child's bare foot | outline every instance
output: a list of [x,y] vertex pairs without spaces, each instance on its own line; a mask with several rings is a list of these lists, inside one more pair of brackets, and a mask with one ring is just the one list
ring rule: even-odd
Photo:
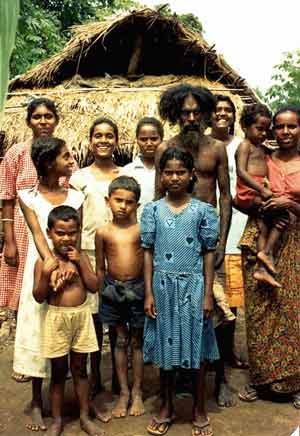
[[30,416],[30,420],[31,421],[26,424],[26,428],[32,431],[45,431],[47,428],[43,420],[42,415],[42,410],[40,407],[36,406],[32,406],[28,412],[29,418]]
[[129,410],[129,415],[132,416],[140,416],[144,414],[145,412],[144,404],[142,398],[142,394],[140,393],[132,393],[132,402],[131,406]]
[[63,430],[63,426],[62,419],[58,418],[60,419],[54,419],[53,422],[47,432],[45,436],[59,436],[62,434]]
[[258,281],[271,285],[272,287],[276,287],[281,288],[282,286],[279,282],[274,279],[264,268],[261,268],[254,272],[253,277]]
[[103,410],[97,407],[93,404],[91,404],[90,407],[90,409],[95,416],[98,420],[104,423],[106,423],[110,421],[112,417],[110,412],[106,409],[104,408]]
[[268,255],[263,251],[261,251],[257,253],[257,257],[267,268],[271,273],[276,274],[277,272],[274,263],[274,259],[272,255]]
[[117,403],[113,409],[112,412],[112,416],[116,418],[119,418],[126,417],[127,413],[128,406],[129,402],[129,394],[121,393]]
[[105,432],[97,427],[88,416],[83,416],[85,417],[80,417],[80,423],[81,429],[91,436],[105,436]]

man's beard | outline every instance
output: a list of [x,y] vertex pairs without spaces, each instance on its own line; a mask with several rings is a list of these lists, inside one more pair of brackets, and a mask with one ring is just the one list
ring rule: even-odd
[[180,136],[182,144],[183,147],[192,151],[197,151],[199,146],[200,140],[203,137],[206,126],[206,125],[202,120],[202,122],[185,126],[181,129]]

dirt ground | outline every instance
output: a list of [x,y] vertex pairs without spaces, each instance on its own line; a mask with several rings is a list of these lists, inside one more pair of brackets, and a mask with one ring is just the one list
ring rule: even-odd
[[[214,373],[208,373],[208,410],[214,431],[214,436],[292,436],[299,436],[298,427],[300,423],[300,412],[295,409],[291,403],[275,403],[260,400],[251,404],[240,402],[237,398],[237,405],[233,408],[224,410],[217,407],[213,397],[213,389]],[[24,425],[26,418],[24,414],[24,409],[30,398],[30,383],[17,383],[11,379],[13,348],[13,326],[0,312],[0,325],[2,321],[0,332],[0,385],[1,389],[0,402],[0,434],[10,436],[24,436],[32,434]],[[145,395],[146,415],[136,418],[129,417],[121,419],[115,419],[107,424],[99,423],[99,427],[105,429],[107,436],[147,436],[145,429],[150,418],[157,410],[158,372],[150,366],[145,367]],[[191,398],[176,399],[176,421],[169,431],[167,436],[191,436]],[[66,415],[64,436],[83,436],[86,434],[80,430],[78,418],[78,411],[74,400],[71,379],[67,383],[66,408]],[[103,360],[103,373],[107,391],[97,398],[98,403],[104,401],[108,407],[112,407],[114,399],[109,392],[110,368],[109,352],[105,352]],[[233,370],[228,370],[228,376],[231,385],[236,393],[247,381],[247,371]],[[243,317],[240,313],[237,331],[237,352],[245,356],[245,338],[243,326]],[[47,409],[48,383],[45,383],[44,390],[45,404]],[[40,436],[44,432],[32,433]],[[46,423],[50,423],[50,418],[46,418]]]

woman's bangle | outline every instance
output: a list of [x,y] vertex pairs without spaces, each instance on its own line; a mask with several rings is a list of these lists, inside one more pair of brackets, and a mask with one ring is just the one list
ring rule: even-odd
[[14,222],[14,219],[6,218],[2,218],[2,222]]

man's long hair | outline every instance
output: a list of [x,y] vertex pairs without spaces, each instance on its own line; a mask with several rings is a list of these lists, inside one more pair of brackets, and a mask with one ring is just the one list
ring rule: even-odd
[[212,114],[215,110],[216,104],[216,100],[214,96],[207,88],[201,87],[197,87],[187,84],[181,84],[165,91],[161,96],[159,107],[159,111],[160,117],[164,120],[169,121],[170,124],[175,125],[178,121],[180,117],[183,104],[185,99],[190,95],[192,95],[199,105],[199,110],[203,113],[205,122],[208,122]]

